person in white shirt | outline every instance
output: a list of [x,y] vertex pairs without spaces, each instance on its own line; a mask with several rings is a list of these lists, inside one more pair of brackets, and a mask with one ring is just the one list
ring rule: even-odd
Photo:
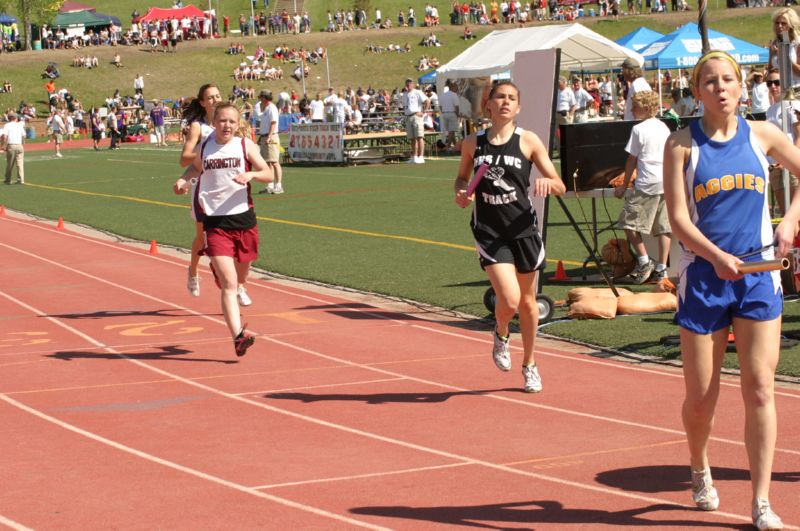
[[599,86],[600,97],[601,103],[600,114],[603,116],[607,116],[612,114],[613,100],[613,88],[609,76],[603,76]]
[[769,89],[765,81],[763,71],[755,70],[751,73],[750,80],[750,113],[753,120],[766,120],[766,112],[770,105]]
[[25,130],[23,124],[16,113],[11,112],[7,114],[9,120],[0,131],[0,151],[6,151],[6,165],[5,178],[4,182],[8,185],[12,184],[12,176],[15,166],[17,171],[17,184],[24,184],[24,148]]
[[328,87],[328,94],[323,101],[325,108],[326,121],[333,121],[333,103],[336,98],[336,94],[333,87]]
[[55,156],[59,158],[63,157],[60,150],[61,146],[63,143],[63,135],[66,134],[66,125],[63,116],[63,111],[57,109],[52,116],[50,125],[52,132],[52,138],[54,142],[55,150]]
[[135,94],[141,94],[143,93],[144,85],[144,80],[142,75],[138,73],[134,80],[133,87],[134,85]]
[[455,148],[456,133],[459,128],[459,110],[460,98],[456,90],[456,83],[449,80],[446,84],[446,89],[439,98],[439,104],[441,109],[440,124],[442,140],[446,147],[450,147]]
[[[786,134],[793,144],[800,147],[800,122],[797,115],[800,110],[800,101],[796,100],[788,101],[783,99],[781,88],[781,75],[779,69],[771,68],[767,74],[767,79],[764,84],[768,86],[770,105],[765,113],[765,119],[783,131],[784,114],[788,122]],[[783,178],[783,167],[772,158],[767,156],[769,164],[769,186],[773,191],[777,205],[782,217],[785,212],[785,190]],[[789,173],[790,197],[793,197],[795,189],[800,185],[800,181],[796,175]]]
[[331,102],[333,110],[333,122],[339,124],[344,124],[347,118],[350,107],[346,100],[343,98],[341,93],[337,93],[334,97]]
[[278,134],[279,112],[273,101],[272,92],[263,89],[259,94],[259,98],[263,111],[260,117],[258,143],[261,155],[273,173],[275,179],[257,193],[283,194],[284,190],[282,184],[282,169],[280,163],[280,139]]
[[[663,122],[655,117],[660,110],[660,99],[657,93],[650,91],[640,91],[633,98],[633,119],[644,120],[633,127],[626,149],[629,155],[625,167],[624,182],[615,189],[615,196],[619,198],[625,197],[625,204],[619,218],[619,226],[624,230],[636,253],[638,263],[632,275],[634,283],[641,284],[645,282],[654,274],[657,281],[667,278],[666,266],[671,238],[671,229],[669,223],[663,189],[663,161],[665,144],[671,132]],[[652,235],[657,239],[659,255],[657,264],[649,258],[642,237],[642,233]],[[635,169],[637,173],[633,190],[628,190]]]
[[320,94],[318,92],[315,99],[309,102],[309,108],[311,112],[311,122],[317,123],[324,122],[325,116],[325,104],[322,99]]
[[423,121],[424,113],[428,106],[429,101],[423,92],[416,88],[416,85],[413,79],[409,78],[405,83],[406,90],[403,95],[403,107],[405,115],[406,125],[406,131],[412,145],[412,156],[409,160],[410,163],[424,163],[424,125]]
[[574,114],[577,109],[577,104],[574,93],[567,85],[567,81],[565,77],[561,76],[559,79],[559,85],[556,110],[557,112],[557,124],[571,124],[573,121]]
[[628,87],[623,117],[624,120],[634,120],[632,98],[637,92],[652,91],[651,87],[644,77],[640,66],[633,58],[627,58],[622,64],[622,74]]
[[583,88],[581,79],[575,76],[572,80],[572,90],[574,94],[577,108],[576,109],[573,118],[573,123],[584,123],[588,122],[589,115],[589,111],[594,105],[594,99],[585,88]]

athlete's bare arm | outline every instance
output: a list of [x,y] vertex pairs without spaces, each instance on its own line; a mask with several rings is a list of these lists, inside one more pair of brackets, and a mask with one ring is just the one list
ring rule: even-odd
[[476,146],[476,135],[472,134],[463,139],[461,149],[461,158],[458,173],[454,183],[455,200],[457,205],[463,209],[475,198],[466,196],[470,178],[472,176],[474,163],[473,158]]

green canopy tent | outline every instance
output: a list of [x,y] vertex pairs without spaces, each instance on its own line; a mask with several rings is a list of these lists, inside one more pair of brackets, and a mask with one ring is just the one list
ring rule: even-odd
[[77,11],[79,12],[60,13],[55,17],[54,27],[67,29],[90,28],[104,26],[108,26],[110,23],[109,19],[98,15],[91,11]]

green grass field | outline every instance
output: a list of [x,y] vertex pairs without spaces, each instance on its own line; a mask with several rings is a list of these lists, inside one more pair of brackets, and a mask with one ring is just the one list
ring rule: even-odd
[[[481,302],[488,283],[476,260],[468,223],[469,212],[453,205],[452,179],[457,167],[456,159],[431,160],[423,166],[401,164],[351,167],[286,167],[285,174],[287,194],[276,196],[254,195],[263,245],[258,267],[285,275],[423,302],[483,318],[488,315]],[[28,187],[0,187],[0,203],[11,209],[23,211],[54,220],[61,216],[67,222],[85,224],[140,241],[157,240],[160,244],[187,248],[194,234],[186,197],[171,194],[171,185],[178,173],[176,148],[126,147],[118,151],[69,150],[61,161],[53,158],[50,152],[30,152],[26,157]],[[616,318],[610,321],[562,321],[546,326],[546,333],[615,349],[670,359],[678,358],[678,348],[659,344],[661,337],[678,334],[670,313]],[[561,210],[552,203],[548,223],[548,278],[553,274],[556,260],[563,260],[569,276],[579,281],[586,253]],[[780,372],[800,377],[800,347],[783,351]],[[611,199],[597,202],[598,222],[602,228],[618,215],[621,202]],[[785,333],[800,334],[800,311],[797,304],[787,303]],[[544,293],[555,299],[564,299],[567,289],[584,284],[578,281],[566,283],[545,282]],[[569,209],[584,228],[591,209],[589,201],[568,200]],[[609,230],[601,235],[601,244],[614,235]],[[559,309],[555,317],[563,317],[565,309]],[[733,356],[726,364],[736,367]]]

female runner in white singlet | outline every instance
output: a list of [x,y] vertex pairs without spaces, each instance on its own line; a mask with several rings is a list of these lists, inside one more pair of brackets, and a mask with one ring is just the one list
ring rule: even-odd
[[793,146],[782,131],[769,122],[746,121],[737,114],[741,93],[742,76],[738,63],[727,53],[713,50],[700,58],[692,74],[692,90],[705,108],[704,117],[670,136],[664,151],[664,191],[672,229],[684,248],[680,268],[678,312],[675,317],[680,327],[681,349],[686,393],[682,412],[690,453],[693,502],[702,510],[716,510],[720,500],[712,481],[707,452],[720,386],[720,372],[728,342],[729,326],[733,328],[741,373],[741,392],[745,407],[745,444],[749,460],[752,489],[752,519],[757,529],[780,529],[784,525],[771,508],[768,499],[777,428],[774,398],[774,376],[778,360],[783,301],[779,276],[776,271],[742,275],[737,267],[743,262],[786,256],[792,244],[800,217],[800,194],[796,193],[783,221],[772,232],[768,204],[768,155],[796,174],[800,169],[800,149]]
[[[188,130],[180,158],[180,166],[187,168],[183,174],[175,183],[173,189],[176,194],[185,194],[191,191],[199,173],[192,165],[197,156],[197,149],[208,137],[214,130],[212,125],[215,106],[222,100],[219,90],[214,84],[207,84],[200,87],[197,97],[190,102],[183,111],[183,119]],[[200,295],[200,288],[198,267],[202,250],[204,245],[202,218],[192,205],[192,216],[195,221],[195,235],[192,245],[192,252],[187,281],[187,288],[191,295],[196,297]]]
[[[462,208],[475,201],[471,225],[481,265],[486,272],[496,295],[495,326],[493,333],[493,361],[500,370],[507,371],[512,367],[509,346],[509,323],[518,312],[523,345],[522,371],[526,393],[542,391],[542,383],[534,358],[534,345],[538,323],[538,306],[536,299],[538,271],[545,267],[545,253],[529,191],[536,197],[564,194],[566,189],[549,158],[545,147],[536,134],[517,127],[514,121],[520,110],[520,95],[517,86],[508,81],[500,81],[491,88],[484,110],[493,124],[486,130],[463,139],[459,172],[454,184],[456,203]],[[469,178],[483,163],[489,166],[472,196],[467,195]],[[542,176],[531,183],[532,164]]]
[[203,214],[205,245],[203,252],[210,257],[212,268],[221,289],[221,301],[222,311],[234,341],[235,354],[242,357],[255,340],[242,323],[237,298],[237,288],[246,281],[252,261],[258,256],[258,225],[252,202],[250,181],[254,180],[266,183],[273,181],[273,173],[261,156],[258,146],[249,139],[238,135],[241,126],[239,110],[231,104],[219,104],[215,110],[213,123],[215,130],[202,144],[193,166],[200,172],[194,194],[194,208]]

